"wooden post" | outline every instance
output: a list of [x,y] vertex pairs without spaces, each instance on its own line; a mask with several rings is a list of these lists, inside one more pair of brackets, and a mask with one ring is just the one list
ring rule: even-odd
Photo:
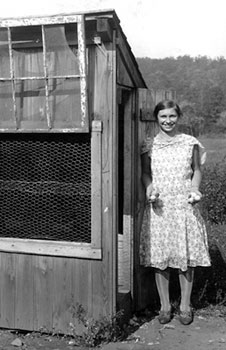
[[92,194],[91,215],[91,228],[92,226],[91,236],[92,248],[101,248],[101,239],[102,217],[102,206],[101,199],[102,189],[101,191],[102,186],[101,167],[102,167],[101,162],[101,142],[102,122],[98,120],[94,120],[92,123],[91,151],[91,190]]

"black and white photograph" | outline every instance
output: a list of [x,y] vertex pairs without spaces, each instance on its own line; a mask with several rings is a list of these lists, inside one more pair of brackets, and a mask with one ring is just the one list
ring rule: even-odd
[[226,350],[226,35],[226,1],[222,0],[42,0],[35,2],[24,0],[12,0],[2,4],[0,16],[0,350],[84,350],[88,349],[113,350]]

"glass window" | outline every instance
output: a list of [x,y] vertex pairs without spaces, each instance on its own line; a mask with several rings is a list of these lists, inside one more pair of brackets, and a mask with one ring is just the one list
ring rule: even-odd
[[[80,75],[79,69],[79,65],[78,50],[74,46],[70,47],[67,39],[65,29],[65,25],[60,25],[56,26],[46,26],[45,29],[46,53],[46,60],[48,76],[61,76]],[[68,31],[70,30],[69,34],[74,34],[74,40],[77,36],[77,25],[72,25],[66,30]],[[68,35],[68,38],[72,40],[73,39],[72,35]]]
[[43,129],[48,129],[48,125],[46,115],[46,106],[45,85],[45,81],[40,79],[34,80],[15,80],[15,98],[18,123],[19,128],[27,130],[36,129],[36,130]]
[[3,129],[16,129],[16,122],[14,116],[14,106],[12,96],[13,95],[12,82],[8,80],[6,81],[0,81],[0,128]]
[[87,109],[86,78],[84,71],[85,63],[86,65],[84,36],[78,36],[78,23],[67,23],[65,24],[43,25],[24,26],[0,29],[0,127],[2,132],[5,129],[14,129],[20,131],[75,131],[80,132],[89,131]]
[[15,27],[10,29],[12,52],[13,74],[15,78],[38,77],[44,77],[43,53],[43,49],[42,34],[41,27],[31,26],[33,27]]
[[6,28],[0,28],[0,77],[5,78],[10,78],[10,64],[9,53],[8,36],[8,32]]

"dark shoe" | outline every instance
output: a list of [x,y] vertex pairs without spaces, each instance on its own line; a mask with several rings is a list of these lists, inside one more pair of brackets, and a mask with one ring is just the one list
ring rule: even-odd
[[192,309],[188,310],[190,311],[180,311],[179,314],[179,319],[181,323],[181,324],[186,325],[188,325],[192,323],[193,321],[194,315]]
[[172,317],[171,310],[169,311],[160,311],[158,318],[158,319],[160,323],[161,324],[165,324],[170,322]]

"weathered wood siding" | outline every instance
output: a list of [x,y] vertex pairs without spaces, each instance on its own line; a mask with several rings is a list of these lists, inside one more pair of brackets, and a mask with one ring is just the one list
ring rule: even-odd
[[38,330],[42,327],[63,332],[68,332],[69,323],[72,319],[71,307],[77,303],[82,304],[87,311],[89,316],[96,317],[103,315],[113,314],[116,307],[116,234],[115,189],[116,147],[114,139],[116,138],[116,123],[114,102],[115,98],[115,55],[114,42],[105,45],[105,50],[92,46],[89,50],[89,87],[90,97],[89,101],[90,115],[93,119],[99,120],[103,122],[102,145],[102,204],[101,213],[97,214],[101,216],[102,230],[102,260],[83,259],[0,252],[0,278],[1,282],[0,303],[0,327],[31,330]]
[[133,196],[134,166],[134,161],[133,163],[134,155],[133,151],[134,139],[133,129],[134,119],[134,103],[133,105],[134,95],[132,90],[124,90],[123,94],[124,114],[123,118],[124,128],[123,162],[124,171],[123,172],[124,177],[123,193],[119,193],[119,195],[123,196],[123,232],[118,235],[118,288],[119,292],[124,293],[132,292],[133,288],[133,240],[134,218],[134,200]]
[[[89,120],[97,122],[98,130],[102,129],[101,140],[99,138],[100,134],[93,136],[91,143],[98,145],[96,152],[101,148],[101,154],[91,160],[96,168],[100,161],[101,167],[100,172],[101,180],[97,179],[95,186],[95,195],[98,201],[98,206],[92,200],[92,222],[96,215],[95,229],[101,234],[101,258],[91,259],[91,255],[76,257],[43,255],[48,253],[42,250],[42,254],[31,254],[30,250],[18,252],[15,246],[13,252],[0,251],[0,278],[1,282],[0,303],[0,327],[16,329],[37,330],[41,328],[67,333],[69,329],[69,324],[72,320],[72,309],[77,303],[82,305],[87,311],[90,317],[97,318],[102,315],[113,315],[116,311],[117,305],[118,279],[118,268],[122,265],[127,269],[122,271],[126,289],[133,294],[134,288],[134,262],[136,270],[138,265],[137,254],[134,259],[134,250],[137,253],[137,235],[134,242],[134,224],[139,227],[142,202],[136,191],[138,182],[141,194],[138,153],[137,145],[143,137],[145,126],[140,127],[137,120],[137,87],[145,88],[145,84],[129,46],[113,10],[111,14],[111,21],[101,15],[97,27],[93,28],[98,13],[89,16],[91,33],[87,33],[90,38],[87,42],[88,52],[88,100]],[[124,167],[126,176],[123,180],[125,185],[124,218],[125,235],[124,246],[129,246],[129,255],[125,261],[120,261],[117,265],[118,213],[118,137],[119,129],[117,110],[117,83],[119,88],[126,91],[127,99],[125,106],[125,130]],[[95,240],[92,231],[92,243],[99,248],[99,239]],[[98,195],[98,183],[101,188],[101,201]],[[134,172],[134,165],[138,167],[138,173]],[[54,21],[61,20],[59,16]],[[139,136],[136,134],[139,127]],[[134,203],[138,203],[137,209]]]
[[140,238],[140,232],[142,223],[143,215],[145,204],[145,193],[141,178],[142,173],[141,168],[141,163],[140,150],[142,143],[146,137],[154,138],[158,131],[157,123],[155,121],[152,116],[153,110],[155,103],[151,93],[144,89],[139,89],[138,106],[140,117],[138,123],[138,141],[137,164],[137,201],[135,237],[135,267],[136,289],[136,309],[143,309],[150,304],[154,294],[155,290],[152,273],[151,269],[140,266],[139,252]]

